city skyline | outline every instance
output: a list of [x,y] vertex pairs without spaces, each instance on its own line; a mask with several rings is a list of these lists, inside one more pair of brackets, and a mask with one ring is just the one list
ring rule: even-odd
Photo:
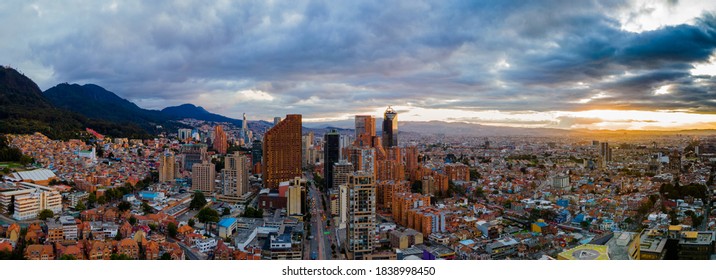
[[158,109],[189,102],[238,120],[245,111],[253,118],[266,120],[289,113],[303,114],[305,123],[344,121],[363,114],[380,116],[387,105],[392,105],[404,121],[433,120],[525,127],[613,129],[673,129],[716,128],[712,93],[716,62],[713,52],[716,47],[716,4],[703,1],[645,1],[583,2],[564,5],[559,1],[532,3],[449,3],[418,1],[385,3],[374,2],[334,5],[311,1],[295,3],[184,3],[176,5],[136,2],[81,2],[74,6],[50,2],[27,3],[11,1],[0,4],[1,24],[14,27],[0,35],[1,40],[15,43],[0,47],[7,57],[3,63],[18,69],[36,81],[43,90],[60,83],[95,83],[145,108]]

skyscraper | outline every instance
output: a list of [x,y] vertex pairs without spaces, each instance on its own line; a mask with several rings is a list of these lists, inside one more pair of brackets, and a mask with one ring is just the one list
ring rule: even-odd
[[248,145],[250,142],[251,141],[250,132],[248,128],[248,124],[246,116],[246,113],[243,113],[242,124],[241,130],[240,131],[240,135],[239,135],[245,145]]
[[202,193],[211,194],[214,188],[215,172],[215,165],[207,161],[203,161],[205,162],[193,164],[192,169],[192,190],[198,190],[204,192]]
[[383,127],[382,140],[382,144],[383,148],[387,149],[394,146],[398,146],[398,137],[397,139],[398,131],[398,122],[397,113],[389,106],[384,114]]
[[408,146],[405,150],[405,157],[406,171],[407,171],[410,178],[410,180],[416,180],[421,178],[414,178],[413,173],[414,175],[414,171],[418,168],[418,150],[416,146]]
[[280,182],[290,180],[301,175],[301,162],[302,158],[301,151],[302,116],[299,114],[291,114],[267,131],[264,136],[263,149],[264,186],[273,189],[277,188]]
[[262,161],[262,142],[258,140],[254,140],[252,143],[251,153],[252,157],[252,165],[254,165],[257,163],[261,163]]
[[221,173],[221,177],[223,195],[238,197],[248,192],[248,188],[249,184],[248,179],[248,170],[249,168],[248,163],[249,159],[244,155],[243,155],[238,152],[234,152],[234,153],[225,157],[225,166]]
[[323,148],[324,156],[324,173],[326,185],[329,188],[333,186],[333,168],[334,164],[340,160],[340,135],[334,130],[324,135],[324,150]]
[[303,135],[302,138],[302,166],[306,166],[310,165],[315,164],[314,157],[315,159],[313,146],[314,140],[314,133],[310,131],[307,135]]
[[204,144],[186,144],[181,146],[182,162],[182,166],[184,170],[191,171],[194,164],[199,163],[206,159],[207,159],[207,146]]
[[165,151],[160,157],[159,170],[159,181],[162,182],[173,181],[175,177],[175,159],[174,154],[169,151]]
[[287,215],[293,216],[296,215],[303,215],[302,207],[304,195],[303,195],[305,188],[299,184],[293,184],[288,187],[287,196]]
[[178,137],[181,142],[184,142],[190,140],[192,137],[192,130],[190,129],[179,129],[178,132]]
[[347,182],[348,175],[354,172],[354,166],[349,162],[344,160],[340,160],[340,161],[333,164],[332,173],[332,185],[327,185],[337,189],[340,185],[346,184]]
[[373,139],[376,135],[376,130],[375,126],[376,120],[373,116],[367,115],[355,115],[355,126],[356,142],[356,146],[363,147],[368,146],[372,147],[372,143]]
[[599,151],[599,155],[601,159],[605,162],[611,162],[612,160],[612,151],[610,147],[608,142],[601,142],[600,144]]
[[222,126],[218,125],[214,127],[214,137],[213,146],[216,151],[221,154],[225,154],[227,151],[228,147],[227,136],[225,132],[223,130]]
[[372,173],[357,172],[348,176],[347,192],[347,197],[348,201],[347,205],[348,209],[347,229],[348,251],[352,253],[354,259],[361,259],[363,255],[372,253],[375,241],[376,221],[376,200],[375,179]]

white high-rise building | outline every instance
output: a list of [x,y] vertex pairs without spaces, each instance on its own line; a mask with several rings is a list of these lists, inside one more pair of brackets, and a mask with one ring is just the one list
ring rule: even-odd
[[347,229],[348,251],[353,253],[354,259],[361,259],[363,255],[372,253],[375,246],[376,230],[377,226],[376,217],[376,195],[375,178],[373,173],[360,172],[356,172],[348,176],[347,191]]

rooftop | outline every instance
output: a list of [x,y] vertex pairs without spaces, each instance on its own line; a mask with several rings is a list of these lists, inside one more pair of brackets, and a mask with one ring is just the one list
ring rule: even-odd
[[237,219],[235,218],[222,218],[218,224],[221,227],[230,227],[231,225],[236,223]]
[[40,168],[38,169],[27,171],[22,171],[14,173],[13,174],[14,177],[19,179],[21,180],[25,180],[42,181],[47,180],[50,178],[56,177],[55,173],[48,169]]
[[641,234],[640,241],[640,250],[643,251],[659,253],[663,252],[665,246],[667,242],[667,238],[664,232],[655,230],[646,230]]
[[710,231],[703,231],[699,232],[693,231],[688,231],[686,232],[682,232],[681,237],[679,244],[698,245],[709,245],[714,242],[715,236],[714,232]]

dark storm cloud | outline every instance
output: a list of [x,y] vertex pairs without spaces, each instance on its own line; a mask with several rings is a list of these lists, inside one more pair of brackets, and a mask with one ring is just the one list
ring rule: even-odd
[[[711,77],[694,77],[689,72],[695,63],[708,61],[716,46],[716,19],[707,12],[691,25],[669,26],[639,33],[624,31],[614,13],[624,9],[632,9],[632,3],[619,1],[361,1],[336,3],[331,1],[247,2],[119,2],[27,3],[20,1],[0,6],[0,24],[19,28],[0,35],[0,39],[21,41],[6,52],[18,56],[5,63],[30,61],[51,70],[52,75],[40,86],[47,88],[59,82],[89,82],[98,84],[142,105],[158,108],[190,102],[234,117],[245,111],[262,118],[289,113],[300,113],[317,118],[372,111],[377,107],[408,105],[429,108],[457,108],[471,110],[571,110],[619,104],[622,108],[709,110],[716,109],[711,101],[714,83]],[[653,91],[667,84],[672,85],[670,94],[656,96]],[[577,103],[601,93],[609,95],[583,104]],[[24,7],[15,13],[8,12],[13,5]],[[650,11],[638,10],[631,17]]]

